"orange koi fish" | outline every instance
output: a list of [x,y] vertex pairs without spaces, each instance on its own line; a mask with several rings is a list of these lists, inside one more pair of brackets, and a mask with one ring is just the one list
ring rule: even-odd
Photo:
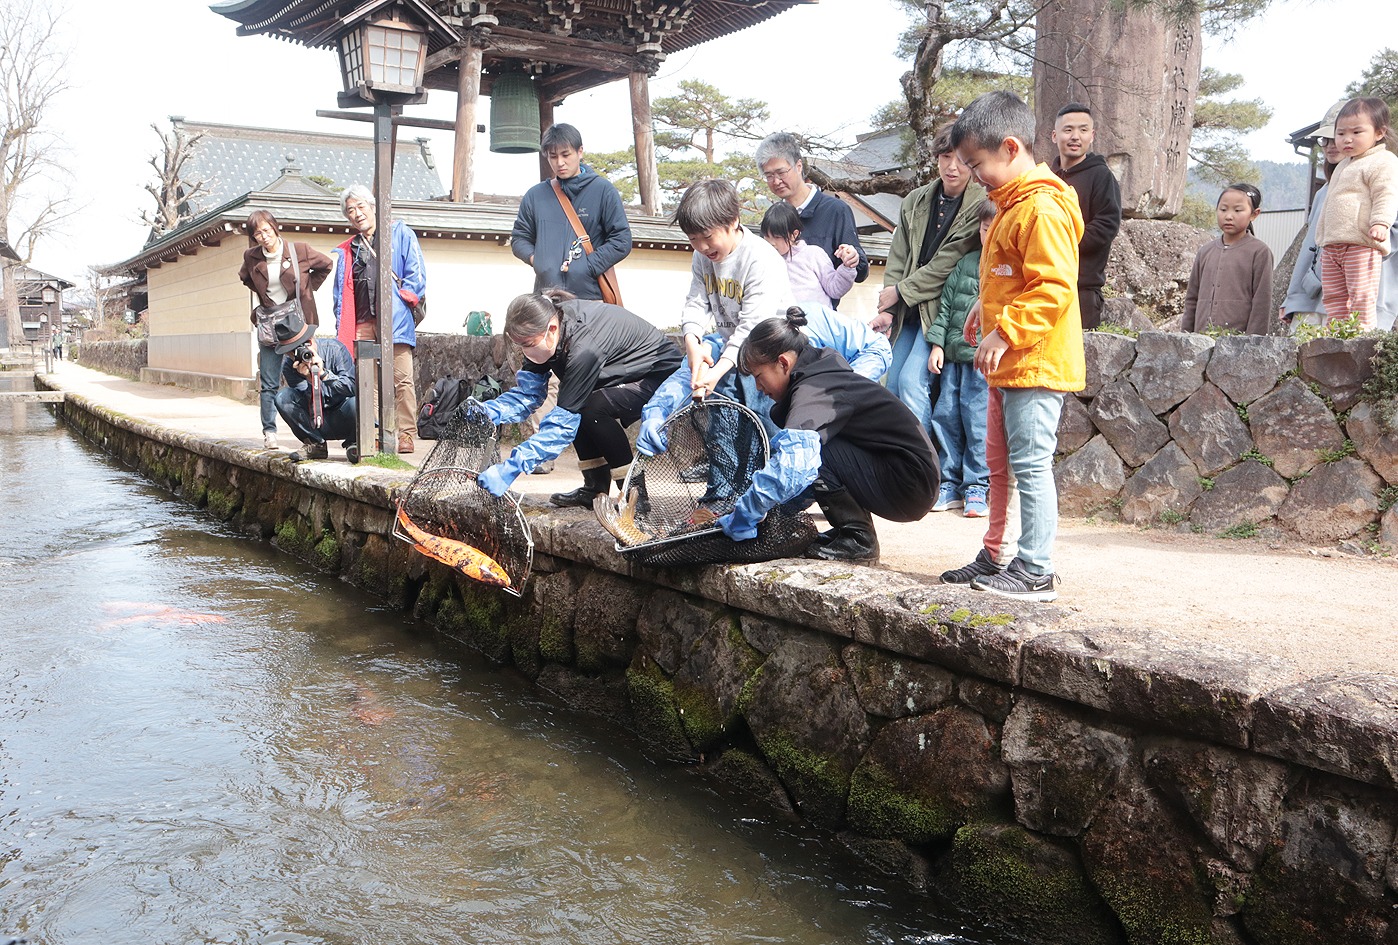
[[400,504],[398,510],[398,521],[415,543],[414,548],[424,555],[444,563],[468,577],[493,587],[508,587],[512,584],[509,575],[494,559],[477,549],[463,542],[428,533],[411,521]]
[[227,617],[221,615],[187,610],[150,603],[117,601],[104,603],[103,607],[107,612],[120,611],[138,611],[124,616],[114,617],[99,625],[98,630],[106,630],[121,625],[147,623],[190,625],[200,625],[208,623],[227,623]]

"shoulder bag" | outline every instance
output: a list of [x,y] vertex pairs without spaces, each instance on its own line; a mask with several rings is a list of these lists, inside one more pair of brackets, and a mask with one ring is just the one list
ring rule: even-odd
[[[300,306],[300,283],[299,266],[295,246],[291,241],[283,239],[284,251],[289,253],[294,275],[294,292],[285,302],[272,306],[259,305],[253,310],[256,321],[256,334],[259,345],[270,348],[276,347],[275,323],[293,311],[304,321],[304,315]],[[272,278],[280,279],[280,273],[272,274],[269,266],[269,284]]]
[[[561,206],[586,254],[591,254],[593,249],[590,237],[586,232],[569,199],[563,191],[556,176],[551,182],[553,190]],[[616,274],[614,266],[598,277],[598,281],[603,300],[607,303],[620,306],[622,302]]]

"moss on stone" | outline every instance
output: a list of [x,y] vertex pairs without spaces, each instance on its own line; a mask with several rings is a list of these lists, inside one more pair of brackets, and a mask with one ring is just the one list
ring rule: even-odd
[[573,651],[571,635],[561,620],[553,615],[542,620],[539,633],[539,652],[544,661],[561,665],[570,665],[573,661]]
[[849,820],[854,829],[871,836],[914,843],[925,843],[950,836],[963,822],[964,816],[933,804],[927,800],[896,789],[890,777],[879,766],[866,762],[856,768],[849,786]]
[[971,627],[976,628],[987,626],[1005,626],[1013,623],[1014,617],[1008,614],[975,614],[970,617],[967,622]]
[[317,565],[326,570],[332,571],[337,570],[340,562],[340,544],[333,532],[326,530],[314,547],[314,560]]
[[1181,902],[1167,896],[1155,885],[1134,881],[1129,877],[1119,874],[1097,877],[1100,892],[1126,931],[1129,941],[1158,943],[1162,945],[1212,945],[1211,919],[1195,902]]
[[1045,941],[1072,942],[1076,945],[1119,942],[1119,933],[1073,854],[1015,824],[971,824],[957,830],[952,843],[950,880],[961,903],[1018,928],[1032,928]]
[[679,717],[689,741],[698,749],[703,750],[714,745],[727,734],[731,719],[722,717],[713,707],[704,692],[698,688],[681,684],[672,684],[675,701],[678,706]]
[[799,745],[786,732],[779,732],[759,738],[759,746],[773,768],[795,796],[810,806],[813,801],[816,808],[831,807],[843,808],[849,793],[849,780],[835,759]]
[[242,502],[241,494],[236,490],[224,491],[209,487],[206,494],[206,509],[219,520],[228,521],[241,506]]
[[629,702],[637,735],[655,752],[671,758],[691,758],[695,750],[686,735],[673,684],[652,660],[639,656],[625,672]]

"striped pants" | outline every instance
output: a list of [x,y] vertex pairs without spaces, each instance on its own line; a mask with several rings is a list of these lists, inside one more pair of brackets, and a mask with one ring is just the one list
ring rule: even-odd
[[1351,244],[1329,244],[1321,248],[1321,274],[1323,303],[1327,321],[1348,317],[1352,313],[1358,314],[1360,326],[1366,330],[1377,328],[1376,304],[1383,257],[1379,250],[1366,246]]
[[988,402],[986,456],[989,468],[989,515],[987,532],[983,542],[987,555],[1002,567],[1018,556],[1029,573],[1039,575],[1052,572],[1052,552],[1056,536],[1058,508],[1053,462],[1064,393],[1040,388],[990,388]]

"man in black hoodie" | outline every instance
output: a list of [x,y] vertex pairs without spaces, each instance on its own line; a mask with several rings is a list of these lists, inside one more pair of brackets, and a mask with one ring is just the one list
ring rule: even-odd
[[1072,102],[1059,110],[1051,137],[1059,153],[1051,165],[1052,170],[1074,189],[1077,194],[1085,227],[1080,246],[1078,289],[1083,329],[1095,329],[1100,323],[1103,304],[1102,288],[1111,245],[1121,226],[1121,200],[1119,184],[1102,156],[1090,151],[1096,133],[1089,106]]

